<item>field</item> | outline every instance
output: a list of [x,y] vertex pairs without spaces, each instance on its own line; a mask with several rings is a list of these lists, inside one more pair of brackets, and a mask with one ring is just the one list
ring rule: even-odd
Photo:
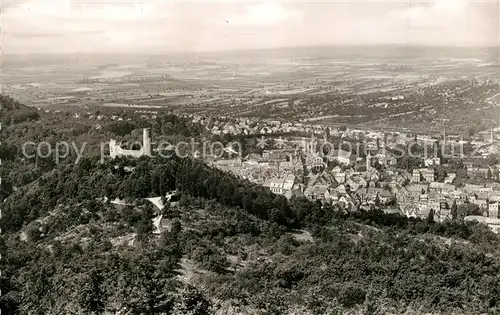
[[132,55],[28,56],[3,56],[3,91],[31,106],[110,106],[159,106],[177,112],[279,119],[289,121],[311,121],[324,124],[340,124],[386,128],[439,129],[439,119],[445,118],[455,122],[450,124],[462,132],[471,124],[483,127],[500,123],[491,117],[499,117],[498,57],[498,50],[385,47],[368,48],[364,47],[331,48],[305,48],[227,53],[210,53],[182,56],[167,54],[163,56]]

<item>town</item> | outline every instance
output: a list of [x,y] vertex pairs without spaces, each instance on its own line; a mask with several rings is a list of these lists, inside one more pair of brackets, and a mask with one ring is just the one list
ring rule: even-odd
[[[288,198],[303,197],[325,204],[330,204],[343,211],[382,209],[385,213],[395,213],[409,217],[419,217],[441,222],[448,220],[474,220],[484,223],[497,233],[500,229],[500,221],[498,217],[500,201],[500,189],[498,149],[500,131],[498,127],[468,136],[448,134],[444,125],[442,134],[429,135],[354,129],[343,126],[338,128],[329,126],[264,120],[221,117],[216,118],[199,115],[184,115],[194,124],[200,125],[212,142],[218,140],[221,144],[217,152],[201,148],[205,144],[200,142],[184,143],[190,150],[183,150],[184,154],[202,160],[214,167],[270,189],[274,193]],[[151,140],[149,130],[144,130],[143,141],[148,152],[124,150],[115,140],[110,140],[110,151],[113,157],[124,155],[136,156],[151,155],[151,144],[159,144]],[[156,117],[157,111],[137,111],[143,118]],[[88,116],[93,119],[123,120],[117,116],[99,117]],[[166,149],[179,153],[174,144]],[[157,147],[152,151],[161,152],[161,148]]]
[[500,314],[500,55],[498,1],[436,0],[414,1],[210,1],[6,0],[1,4],[0,159],[0,314],[183,315],[441,315]]

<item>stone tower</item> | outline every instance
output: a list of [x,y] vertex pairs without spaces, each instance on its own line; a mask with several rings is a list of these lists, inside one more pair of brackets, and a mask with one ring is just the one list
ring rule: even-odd
[[143,155],[150,156],[152,156],[151,144],[150,129],[148,128],[144,128],[143,131]]
[[366,157],[366,171],[370,171],[371,169],[371,158],[372,160],[371,152],[369,151],[367,156]]

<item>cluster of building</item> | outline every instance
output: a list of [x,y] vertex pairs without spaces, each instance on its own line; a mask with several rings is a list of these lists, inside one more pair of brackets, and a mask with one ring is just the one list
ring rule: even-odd
[[[474,160],[463,160],[463,170],[469,178],[473,178],[477,184],[468,183],[458,184],[455,172],[446,172],[445,176],[436,174],[438,167],[446,170],[449,165],[442,163],[442,159],[436,156],[422,159],[420,167],[405,169],[398,167],[396,158],[386,147],[392,143],[401,144],[411,143],[416,138],[393,134],[382,138],[378,132],[363,132],[362,136],[367,154],[358,154],[342,149],[342,145],[326,153],[318,149],[318,145],[327,141],[326,135],[321,139],[317,139],[313,136],[305,142],[289,136],[281,148],[263,150],[260,154],[252,153],[245,156],[214,158],[207,156],[193,156],[202,159],[211,165],[268,188],[274,193],[289,198],[300,197],[335,205],[344,210],[370,209],[379,208],[411,217],[428,217],[432,211],[435,220],[442,221],[452,217],[451,209],[465,204],[477,206],[477,213],[482,215],[486,223],[494,228],[497,224],[500,200],[499,165],[487,166]],[[110,154],[112,158],[122,155],[138,157],[152,154],[150,131],[144,128],[143,135],[143,144],[141,150],[125,150],[114,140],[110,140]]]
[[432,182],[430,183],[413,183],[399,191],[397,196],[398,204],[403,214],[409,217],[427,217],[431,211],[433,211],[435,220],[442,221],[453,218],[452,208],[467,204],[474,205],[477,210],[476,216],[480,216],[486,219],[483,221],[496,230],[500,227],[500,221],[498,218],[500,198],[500,185],[497,181],[483,184],[466,184],[465,186],[458,188],[450,184],[438,182]]
[[[397,158],[384,149],[386,141],[380,145],[373,143],[366,136],[368,151],[366,156],[360,157],[349,151],[336,150],[331,154],[327,154],[307,148],[298,148],[293,146],[293,141],[288,142],[293,148],[264,151],[263,155],[251,154],[243,158],[210,161],[214,166],[269,188],[273,192],[287,197],[302,196],[309,199],[337,205],[343,209],[350,210],[379,208],[411,217],[428,217],[432,210],[435,221],[442,221],[452,217],[451,209],[465,204],[476,205],[478,213],[487,219],[486,223],[494,229],[499,224],[498,211],[500,200],[500,185],[498,176],[500,165],[487,166],[474,160],[463,160],[463,169],[469,179],[479,180],[479,184],[468,184],[462,185],[457,182],[457,174],[449,171],[438,177],[437,168],[450,169],[449,164],[442,164],[442,159],[438,157],[422,158],[421,166],[410,170],[397,167]],[[316,139],[312,138],[310,143]]]
[[247,118],[219,117],[215,119],[211,117],[207,117],[200,115],[190,115],[193,123],[197,123],[203,125],[205,129],[213,134],[220,135],[228,134],[237,135],[260,135],[297,132],[300,133],[312,133],[321,134],[325,131],[326,127],[322,125],[316,125],[300,123],[284,122],[276,120],[263,120]]
[[[349,209],[358,206],[384,205],[394,201],[395,196],[391,191],[391,185],[400,185],[394,182],[389,182],[382,181],[381,177],[386,176],[374,167],[376,163],[393,168],[396,164],[396,159],[388,154],[369,154],[364,161],[353,153],[342,149],[337,149],[328,154],[314,149],[313,137],[306,147],[298,147],[297,143],[289,142],[290,147],[277,150],[267,150],[260,154],[251,153],[243,158],[227,159],[208,161],[213,166],[269,188],[272,192],[291,198],[295,196],[303,196],[313,200],[340,205],[342,208]],[[358,166],[364,165],[363,170]]]

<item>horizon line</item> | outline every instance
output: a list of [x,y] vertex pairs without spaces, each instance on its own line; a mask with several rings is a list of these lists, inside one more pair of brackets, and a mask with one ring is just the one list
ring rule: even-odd
[[373,43],[365,43],[363,44],[326,44],[308,45],[286,46],[273,47],[255,48],[244,48],[205,50],[161,50],[155,52],[137,51],[132,51],[128,52],[122,51],[85,52],[3,52],[2,56],[11,55],[79,55],[77,54],[86,55],[153,55],[179,53],[186,53],[190,54],[203,53],[227,53],[236,52],[267,51],[293,49],[322,48],[351,47],[374,47],[378,46],[383,47],[406,48],[443,48],[466,49],[499,49],[500,53],[500,43],[496,44],[474,45],[452,45],[420,44],[416,43],[412,44],[402,43],[383,43],[379,44]]

